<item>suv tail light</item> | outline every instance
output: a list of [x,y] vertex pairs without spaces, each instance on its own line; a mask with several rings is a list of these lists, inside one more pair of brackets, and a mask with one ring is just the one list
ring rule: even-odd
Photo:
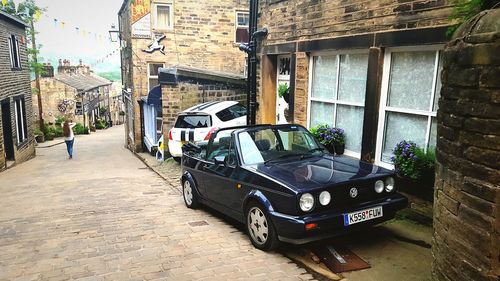
[[208,141],[210,138],[213,132],[214,132],[219,128],[214,127],[211,129],[210,130],[204,139],[206,141]]
[[169,140],[173,140],[172,133],[170,129],[169,132]]

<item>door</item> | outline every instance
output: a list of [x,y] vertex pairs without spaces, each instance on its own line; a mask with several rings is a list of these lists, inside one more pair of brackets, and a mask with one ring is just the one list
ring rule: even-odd
[[14,146],[12,130],[11,113],[10,105],[9,101],[4,101],[6,102],[2,102],[1,106],[2,112],[2,125],[3,133],[4,147],[6,156],[6,160],[14,160]]
[[[205,174],[204,181],[206,198],[220,205],[224,209],[234,214],[238,212],[239,192],[236,181],[234,179],[236,167],[236,155],[234,145],[234,141],[231,135],[233,130],[222,130],[217,133],[210,145],[207,152],[207,160],[203,165],[203,169]],[[227,161],[225,165],[215,164],[215,157],[222,158],[226,158]]]
[[277,80],[276,99],[276,124],[285,124],[289,123],[289,114],[288,93],[288,89],[290,82],[290,61],[291,57],[288,55],[283,56],[278,56]]

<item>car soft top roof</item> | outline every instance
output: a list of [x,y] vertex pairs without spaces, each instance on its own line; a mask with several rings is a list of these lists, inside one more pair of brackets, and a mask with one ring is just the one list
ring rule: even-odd
[[227,108],[233,105],[238,104],[238,102],[234,101],[213,101],[211,102],[206,102],[189,108],[179,113],[179,115],[184,114],[195,114],[199,113],[208,114],[213,114],[218,112],[223,109]]

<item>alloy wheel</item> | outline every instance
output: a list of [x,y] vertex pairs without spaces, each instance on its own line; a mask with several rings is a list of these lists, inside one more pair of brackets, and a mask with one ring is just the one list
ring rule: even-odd
[[262,245],[266,243],[269,235],[269,228],[267,220],[265,215],[260,208],[253,206],[249,211],[247,215],[247,223],[250,235],[253,241],[258,244]]
[[193,192],[192,187],[189,181],[187,179],[184,183],[183,194],[184,192],[184,199],[187,205],[190,206],[192,205],[193,201]]

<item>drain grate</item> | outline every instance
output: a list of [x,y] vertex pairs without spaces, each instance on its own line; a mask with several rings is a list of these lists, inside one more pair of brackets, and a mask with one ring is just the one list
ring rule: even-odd
[[203,220],[204,221],[198,221],[188,222],[189,225],[193,227],[202,226],[209,225],[208,222],[207,222]]

